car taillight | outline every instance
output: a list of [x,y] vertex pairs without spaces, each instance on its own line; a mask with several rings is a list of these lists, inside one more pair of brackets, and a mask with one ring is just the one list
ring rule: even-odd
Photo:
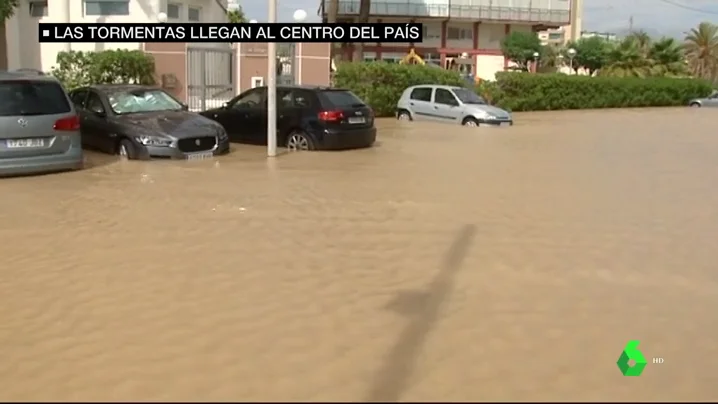
[[56,121],[53,126],[54,130],[61,131],[75,131],[79,130],[80,126],[80,121],[78,116],[73,116],[71,117],[63,118]]
[[319,113],[319,120],[329,122],[334,122],[341,121],[344,117],[344,115],[342,111],[323,111]]

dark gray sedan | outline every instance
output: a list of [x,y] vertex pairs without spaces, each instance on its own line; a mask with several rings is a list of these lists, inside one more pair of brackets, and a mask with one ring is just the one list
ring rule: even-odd
[[188,111],[186,106],[162,89],[152,87],[135,85],[97,85],[73,90],[69,95],[80,114],[81,122],[82,142],[84,147],[112,154],[116,154],[129,159],[148,159],[154,157],[160,157],[180,159],[204,159],[229,152],[229,140],[223,127],[217,123],[196,113]]

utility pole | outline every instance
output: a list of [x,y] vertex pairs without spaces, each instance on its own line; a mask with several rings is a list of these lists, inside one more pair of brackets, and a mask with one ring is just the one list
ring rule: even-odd
[[629,34],[632,33],[633,33],[634,19],[632,14],[629,18],[629,26],[628,30]]

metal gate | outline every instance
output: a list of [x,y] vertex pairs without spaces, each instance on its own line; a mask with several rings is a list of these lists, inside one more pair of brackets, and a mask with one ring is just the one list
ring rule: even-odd
[[235,84],[233,78],[235,52],[229,46],[225,47],[190,47],[187,52],[188,92],[188,106],[191,111],[200,111],[220,107],[235,96]]
[[296,47],[294,43],[284,43],[280,44],[277,44],[277,85],[291,85],[295,84],[295,75],[296,71],[295,66],[296,57],[295,53]]

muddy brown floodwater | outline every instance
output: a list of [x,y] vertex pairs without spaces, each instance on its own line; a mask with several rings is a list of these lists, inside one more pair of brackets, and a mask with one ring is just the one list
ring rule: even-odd
[[[81,172],[0,180],[0,400],[613,400],[718,400],[718,111],[685,109],[518,113],[516,126],[506,129],[471,129],[435,124],[380,122],[380,145],[369,150],[285,155],[268,164],[262,147],[236,146],[233,155],[206,162],[119,162],[109,157],[90,155],[91,168]],[[647,359],[664,358],[664,364],[649,363],[641,377],[622,377],[615,363],[627,341],[637,338]]]

